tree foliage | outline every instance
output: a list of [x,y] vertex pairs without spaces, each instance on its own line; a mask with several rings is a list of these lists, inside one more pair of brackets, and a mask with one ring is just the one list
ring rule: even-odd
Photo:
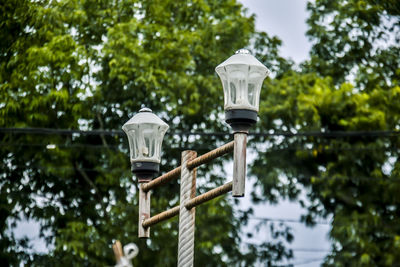
[[[72,129],[118,129],[142,106],[148,106],[171,126],[171,131],[219,131],[228,129],[219,120],[223,102],[220,84],[214,73],[214,68],[237,49],[247,45],[254,34],[254,18],[245,15],[242,6],[234,1],[165,1],[105,0],[43,1],[13,0],[1,4],[0,85],[0,127],[30,127]],[[114,264],[111,246],[112,240],[119,239],[124,243],[133,242],[139,244],[140,252],[133,264],[151,266],[176,266],[177,241],[177,219],[152,228],[151,241],[137,240],[137,186],[130,175],[126,137],[89,135],[54,135],[1,133],[1,163],[1,221],[1,265],[18,265],[20,261],[32,265],[101,266]],[[220,199],[197,209],[195,265],[227,266],[233,263],[253,264],[257,260],[267,259],[274,262],[289,256],[281,244],[270,244],[270,253],[258,253],[251,247],[245,250],[239,249],[241,223],[247,221],[246,214],[235,214],[229,199]],[[177,166],[180,161],[180,151],[192,148],[202,153],[226,141],[222,137],[193,138],[183,135],[169,135],[165,141],[162,168],[163,172]],[[41,223],[40,237],[46,239],[49,254],[35,253],[29,239],[15,237],[13,230],[18,222],[27,219]],[[153,193],[152,204],[154,214],[177,204],[178,183],[172,183]],[[201,193],[226,181],[223,173],[205,166],[198,172]],[[55,144],[55,149],[50,149],[47,144]],[[276,50],[276,44],[271,44],[270,48]]]
[[[399,104],[400,90],[399,81],[400,67],[399,56],[400,4],[396,1],[320,1],[309,3],[308,33],[313,43],[310,60],[303,63],[301,72],[288,71],[274,79],[267,81],[260,106],[260,131],[319,132],[332,134],[324,136],[269,137],[256,146],[259,156],[252,169],[263,194],[254,196],[255,200],[277,202],[282,196],[299,202],[309,210],[302,218],[306,224],[313,225],[318,217],[331,218],[332,226],[330,233],[332,251],[325,260],[325,266],[391,266],[400,261],[398,252],[399,246],[399,200],[396,193],[400,190],[399,155],[399,135],[373,136],[367,134],[371,131],[397,131],[400,127],[400,113]],[[355,135],[341,136],[334,132],[367,132]],[[307,199],[298,199],[301,191],[307,192]]]
[[[331,218],[332,250],[323,263],[328,266],[391,266],[399,261],[400,232],[398,192],[400,188],[399,139],[397,134],[385,136],[367,135],[371,131],[396,131],[400,129],[399,41],[399,1],[351,0],[330,1],[320,0],[309,3],[308,34],[313,44],[309,59],[298,66],[279,55],[280,39],[254,30],[254,21],[236,1],[172,1],[100,0],[46,1],[10,0],[0,6],[0,127],[30,127],[72,129],[118,129],[142,106],[149,107],[171,126],[171,132],[204,131],[229,131],[220,120],[223,104],[220,82],[214,74],[214,67],[242,46],[252,47],[253,53],[273,71],[273,79],[267,77],[261,94],[259,131],[272,133],[282,131],[331,133],[325,136],[261,137],[250,142],[259,154],[250,169],[262,194],[253,193],[254,202],[278,202],[284,197],[298,202],[309,210],[302,219],[311,227],[319,217]],[[152,266],[176,266],[177,236],[177,219],[152,227],[152,237],[149,241],[137,240],[137,186],[130,175],[126,137],[76,134],[72,135],[0,133],[0,212],[0,265],[57,265],[101,266],[114,264],[110,242],[119,238],[124,244],[133,241],[139,245],[140,252],[133,264]],[[268,223],[273,239],[258,246],[242,243],[241,226],[247,222],[252,211],[235,212],[229,199],[219,199],[197,208],[196,221],[195,265],[224,266],[239,264],[250,266],[262,261],[270,266],[293,255],[284,245],[294,239],[289,227]],[[202,137],[175,134],[167,136],[163,148],[162,173],[178,165],[182,149],[191,149],[203,153],[227,140],[219,136]],[[45,238],[49,251],[46,255],[31,249],[31,240],[14,236],[17,222],[28,219],[41,223],[40,237]],[[171,183],[154,191],[151,204],[153,215],[177,204],[178,183]],[[214,165],[200,168],[198,174],[200,194],[224,182],[223,160]],[[347,131],[363,131],[366,135],[336,135]],[[307,199],[299,198],[302,191],[307,193]]]

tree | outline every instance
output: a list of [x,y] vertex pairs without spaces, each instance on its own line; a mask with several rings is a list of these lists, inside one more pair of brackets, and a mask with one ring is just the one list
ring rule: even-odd
[[[317,217],[332,218],[332,227],[330,234],[333,249],[323,264],[327,266],[391,266],[399,261],[399,200],[397,196],[400,184],[398,147],[400,139],[396,131],[400,128],[399,87],[400,64],[399,59],[399,3],[395,1],[322,1],[307,4],[310,12],[308,34],[313,42],[310,60],[303,63],[301,72],[287,71],[275,79],[267,81],[260,106],[260,131],[296,133],[323,133],[319,134],[288,136],[284,138],[274,136],[263,138],[263,145],[258,145],[259,156],[251,171],[257,178],[257,184],[262,190],[262,196],[254,195],[254,200],[278,202],[281,196],[296,200],[303,189],[307,192],[308,200],[299,202],[309,210],[302,219],[309,225],[313,225]],[[374,136],[370,132],[378,131]]]
[[[36,1],[14,0],[1,5],[1,38],[6,41],[0,43],[0,127],[31,127],[69,129],[118,129],[143,105],[149,107],[171,125],[171,132],[228,130],[217,119],[222,110],[222,90],[213,68],[237,49],[247,45],[254,34],[254,18],[245,16],[242,6],[234,1],[191,1],[183,3],[175,1],[92,0],[72,1]],[[137,230],[137,188],[129,172],[126,137],[122,136],[71,134],[29,134],[1,133],[1,179],[1,216],[0,241],[2,265],[18,265],[21,261],[31,265],[73,265],[86,266],[114,264],[111,248],[111,241],[119,238],[123,243],[136,242],[141,250],[134,263],[155,266],[175,266],[177,244],[169,240],[177,238],[177,220],[152,228],[154,238],[148,243],[136,240]],[[252,245],[244,252],[239,249],[241,223],[247,220],[247,212],[236,218],[228,199],[220,199],[197,209],[196,265],[227,266],[234,262],[250,265],[259,260],[268,260],[272,263],[290,256],[281,244],[269,244],[269,253],[258,253]],[[194,139],[182,134],[168,135],[164,146],[162,172],[179,165],[180,151],[185,148],[195,148],[200,154],[225,141],[220,137]],[[41,237],[46,239],[50,252],[46,254],[33,253],[28,240],[15,238],[12,231],[18,221],[24,219],[36,220],[41,226]],[[165,188],[157,189],[152,200],[153,213],[159,212],[177,204],[178,183],[172,183]],[[224,182],[224,175],[208,166],[199,169],[199,179],[204,181],[200,192]],[[265,51],[276,50],[278,43],[275,39]],[[268,43],[269,37],[265,35],[263,40]]]
[[398,80],[399,52],[400,31],[399,18],[400,13],[398,1],[377,1],[371,0],[363,1],[354,0],[350,1],[318,1],[313,4],[309,3],[308,8],[311,13],[307,21],[310,28],[308,34],[314,44],[311,51],[310,69],[321,75],[332,77],[335,85],[353,79],[357,88],[366,90],[373,89],[378,86],[383,87],[395,85]]

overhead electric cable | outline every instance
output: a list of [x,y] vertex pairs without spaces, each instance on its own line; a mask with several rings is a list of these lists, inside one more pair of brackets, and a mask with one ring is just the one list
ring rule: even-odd
[[[319,180],[362,180],[376,182],[376,181],[383,182],[393,182],[400,183],[400,177],[375,177],[351,176],[353,177],[345,176],[340,177],[314,177],[298,178],[295,179],[299,180],[312,180],[310,179]],[[73,167],[56,166],[54,167],[38,165],[39,164],[30,165],[18,164],[14,164],[10,167],[23,167],[27,169],[31,168],[36,169],[46,170],[51,169],[55,169],[60,171],[63,170],[75,170],[75,168]],[[99,167],[101,168],[83,168],[83,170],[90,171],[94,171],[98,172],[103,171],[109,172],[110,171],[106,168]],[[112,168],[113,171],[127,171],[126,169],[122,168]],[[254,219],[265,220],[269,220],[269,218],[253,217]],[[299,221],[293,220],[292,222],[301,222]],[[286,220],[285,218],[281,220]],[[322,222],[321,224],[326,224]],[[6,167],[6,165],[3,166]]]
[[[361,136],[366,137],[387,137],[400,136],[400,131],[341,131],[325,132],[315,131],[299,132],[279,131],[271,132],[250,132],[248,135],[258,137],[266,137],[277,136],[292,137],[301,136],[305,137],[309,136],[318,137],[357,137]],[[35,128],[5,128],[0,128],[0,133],[23,134],[47,134],[70,135],[74,134],[85,135],[100,135],[123,136],[126,134],[121,130],[90,130],[68,129]],[[178,131],[170,131],[166,133],[171,136],[175,135],[188,136],[225,136],[230,135],[233,133],[225,132],[200,132]]]
[[[368,147],[356,146],[354,147],[330,147],[324,148],[326,147],[321,148],[291,147],[273,147],[266,150],[265,153],[280,151],[308,151],[312,152],[317,151],[318,153],[332,151],[371,151],[380,150],[378,151],[387,150],[393,150],[398,148],[388,147]],[[47,142],[49,143],[21,143],[17,142],[13,143],[9,142],[0,142],[0,147],[21,147],[19,146],[28,147],[46,147],[50,144],[60,148],[88,148],[107,149],[111,148],[117,150],[121,150],[121,147],[117,145],[108,145],[106,146],[102,144],[75,143],[65,144]],[[210,147],[202,146],[196,146],[197,149],[210,149]]]
[[[327,248],[328,249],[314,248],[307,248],[287,247],[287,249],[290,249],[294,251],[305,252],[328,252],[331,251]],[[257,247],[263,246],[263,243],[259,244],[260,243],[248,242],[244,242],[245,244],[255,246],[259,246]],[[265,249],[267,249],[266,247]]]
[[[280,222],[297,223],[303,224],[306,223],[302,221],[297,219],[284,218],[266,217],[249,217],[249,219],[258,220],[267,221]],[[325,221],[317,221],[319,222],[315,222],[315,224],[328,225],[330,225],[330,223]]]
[[[330,251],[329,248],[324,249],[318,248],[305,248],[287,247],[287,249],[290,249],[294,251],[307,252],[328,252]],[[243,242],[247,245],[254,246],[258,247],[263,246],[263,243],[245,242]],[[265,249],[267,249],[266,247]]]

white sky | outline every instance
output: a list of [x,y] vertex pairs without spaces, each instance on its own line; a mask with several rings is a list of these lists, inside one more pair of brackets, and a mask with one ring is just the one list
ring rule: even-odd
[[252,13],[256,15],[256,26],[257,30],[265,31],[270,35],[276,35],[284,42],[281,51],[282,55],[292,58],[297,64],[307,58],[311,46],[305,34],[307,27],[305,21],[307,17],[306,6],[307,0],[239,0],[248,10],[250,14]]

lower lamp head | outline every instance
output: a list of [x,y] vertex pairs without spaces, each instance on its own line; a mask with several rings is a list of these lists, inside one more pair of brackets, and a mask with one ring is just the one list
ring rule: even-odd
[[140,183],[147,182],[151,181],[158,173],[159,171],[159,163],[151,162],[146,162],[142,161],[144,162],[133,162],[131,166],[131,169],[138,179],[139,184]]
[[257,112],[252,110],[242,109],[231,109],[225,111],[225,119],[227,123],[231,126],[235,133],[236,132],[245,132],[247,133],[250,128],[257,122]]

